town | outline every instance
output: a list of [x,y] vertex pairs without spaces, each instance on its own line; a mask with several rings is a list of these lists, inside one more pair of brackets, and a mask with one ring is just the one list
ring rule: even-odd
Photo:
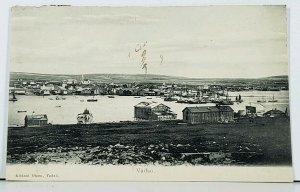
[[[226,96],[226,93],[237,91],[273,91],[288,90],[288,81],[287,77],[270,78],[256,79],[244,79],[240,80],[230,79],[226,80],[220,79],[206,81],[202,79],[200,82],[189,80],[185,80],[188,82],[182,83],[150,82],[135,82],[133,81],[124,83],[114,82],[103,82],[95,81],[85,78],[83,74],[80,79],[67,79],[59,81],[55,80],[49,80],[19,79],[11,78],[9,92],[10,94],[14,93],[16,95],[35,95],[39,96],[58,95],[109,95],[132,96],[163,96],[167,100],[179,99],[174,97],[190,98],[201,97],[201,102],[205,102],[213,100],[220,96]],[[188,100],[184,100],[187,102],[194,102]]]
[[[288,90],[288,84],[287,80],[280,78],[276,80],[272,79],[240,81],[235,80],[206,83],[199,84],[187,83],[159,83],[155,82],[151,83],[140,82],[136,83],[108,83],[93,81],[86,78],[82,74],[81,79],[69,79],[58,81],[48,80],[20,79],[12,79],[10,83],[10,101],[16,102],[18,100],[16,95],[47,96],[55,95],[55,97],[48,97],[49,100],[65,100],[70,95],[88,96],[86,102],[96,102],[98,101],[96,95],[102,95],[112,99],[116,96],[132,96],[135,98],[144,98],[143,102],[138,103],[134,106],[134,119],[138,121],[157,121],[176,120],[178,115],[171,108],[165,104],[167,102],[173,102],[186,104],[190,104],[182,110],[182,121],[191,124],[204,123],[225,123],[234,122],[234,119],[248,117],[279,117],[288,116],[288,107],[283,111],[279,110],[275,107],[267,111],[263,110],[261,105],[248,104],[242,109],[236,112],[229,106],[235,103],[243,103],[244,101],[241,95],[235,96],[228,95],[229,92],[252,91],[275,91]],[[42,126],[48,124],[47,114],[33,114],[25,116],[25,126],[29,127]],[[94,123],[93,119],[93,115],[87,108],[84,112],[77,115],[77,120],[78,124],[87,124]],[[257,98],[256,104],[271,103],[277,103],[278,100],[274,98]],[[164,104],[159,102],[151,101],[152,97],[159,97],[165,101]],[[192,104],[209,104],[210,102],[214,106],[201,106]],[[85,102],[85,99],[81,99],[80,102]],[[247,97],[254,97],[253,94]],[[17,111],[21,113],[25,111]]]

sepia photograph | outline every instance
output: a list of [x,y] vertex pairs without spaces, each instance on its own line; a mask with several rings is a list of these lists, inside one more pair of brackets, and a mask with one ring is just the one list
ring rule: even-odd
[[[9,67],[10,71],[9,84],[8,134],[7,153],[8,179],[32,180],[37,179],[69,179],[64,176],[59,177],[58,171],[54,174],[37,175],[40,165],[50,171],[54,167],[76,167],[104,168],[135,167],[136,173],[153,174],[150,180],[161,175],[154,167],[161,167],[170,170],[179,168],[193,170],[205,177],[198,168],[230,169],[239,168],[288,168],[287,179],[292,175],[292,163],[289,102],[287,6],[217,6],[171,7],[90,7],[51,5],[53,6],[29,7],[16,6],[11,9],[10,18]],[[22,172],[20,167],[37,167],[32,175]],[[103,176],[110,174],[103,171],[97,173]],[[128,175],[128,180],[139,180]],[[286,176],[278,174],[278,178]]]

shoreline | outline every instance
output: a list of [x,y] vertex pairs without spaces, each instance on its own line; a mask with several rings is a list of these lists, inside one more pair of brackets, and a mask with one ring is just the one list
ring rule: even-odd
[[175,124],[182,125],[190,126],[195,125],[199,125],[203,126],[208,125],[220,125],[235,124],[239,123],[243,121],[248,121],[265,120],[270,121],[278,119],[288,119],[288,121],[290,117],[262,117],[259,116],[255,117],[247,117],[235,118],[234,121],[229,122],[225,123],[220,122],[210,123],[206,123],[190,124],[185,122],[181,119],[169,120],[159,121],[139,120],[129,121],[109,122],[103,122],[84,124],[50,124],[43,126],[30,127],[22,126],[8,126],[8,128],[37,128],[37,129],[45,127],[56,127],[63,126],[67,127],[71,126],[84,127],[93,127],[105,125],[105,126],[124,125],[149,125],[153,124],[170,125],[177,125]]

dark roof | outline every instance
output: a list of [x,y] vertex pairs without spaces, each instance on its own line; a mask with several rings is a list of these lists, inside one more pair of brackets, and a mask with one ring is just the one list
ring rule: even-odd
[[270,110],[264,113],[265,114],[286,114],[284,112],[276,109],[271,109],[273,110]]
[[138,104],[134,106],[136,107],[149,108],[153,108],[158,106],[161,105],[166,106],[164,107],[171,108],[161,103],[158,103],[153,101],[151,102],[141,102]]
[[210,112],[231,112],[234,110],[229,106],[202,106],[200,107],[187,107],[182,111],[187,110],[188,110],[193,113],[197,113]]
[[32,119],[37,120],[48,120],[47,115],[45,114],[41,114],[37,115],[26,115],[25,119],[26,118],[29,120],[34,120]]

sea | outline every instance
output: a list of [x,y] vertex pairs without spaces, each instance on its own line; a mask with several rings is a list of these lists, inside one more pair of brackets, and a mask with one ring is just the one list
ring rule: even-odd
[[[48,123],[55,124],[77,124],[77,115],[87,109],[93,114],[93,122],[96,123],[109,122],[132,121],[134,120],[134,106],[141,102],[155,102],[162,103],[170,107],[172,111],[177,114],[177,119],[182,119],[182,111],[185,107],[192,106],[216,106],[212,103],[202,104],[187,104],[164,101],[162,97],[151,96],[141,97],[137,98],[133,96],[116,96],[113,98],[104,95],[94,96],[81,96],[75,95],[63,96],[66,100],[57,100],[55,95],[47,96],[17,95],[18,101],[15,102],[9,101],[8,121],[8,125],[12,127],[19,127],[24,125],[24,119],[26,115],[37,114],[46,114],[48,118]],[[231,106],[236,113],[240,110],[245,110],[245,106],[257,106],[260,110],[267,111],[273,109],[277,109],[282,111],[289,110],[289,91],[244,91],[240,92],[229,92],[230,99],[235,100],[236,96],[241,95],[243,102],[241,103],[235,103]],[[87,102],[87,100],[92,98],[97,99],[97,102]],[[266,100],[267,102],[263,103],[256,102],[259,100]],[[274,99],[279,101],[277,102],[268,102]]]

